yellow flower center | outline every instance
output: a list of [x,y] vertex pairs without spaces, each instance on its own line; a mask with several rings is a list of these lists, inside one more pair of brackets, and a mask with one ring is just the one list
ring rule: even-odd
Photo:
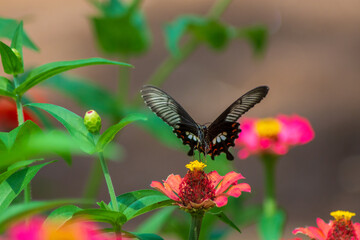
[[191,171],[197,170],[198,171],[202,171],[207,165],[203,163],[198,161],[199,160],[194,160],[196,161],[191,162],[184,167],[188,168]]
[[277,119],[273,118],[266,118],[256,121],[255,126],[255,130],[260,137],[265,137],[272,138],[277,137],[277,136],[281,130],[281,125],[279,121]]
[[356,215],[357,214],[347,211],[343,211],[340,210],[332,212],[331,211],[330,215],[335,218],[336,222],[337,221],[344,219],[347,220],[351,220],[352,217]]

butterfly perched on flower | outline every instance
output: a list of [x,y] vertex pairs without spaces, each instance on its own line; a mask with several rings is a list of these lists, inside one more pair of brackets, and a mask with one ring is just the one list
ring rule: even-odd
[[229,106],[218,118],[207,127],[207,126],[196,123],[186,111],[170,96],[159,88],[148,85],[144,85],[141,90],[141,94],[147,106],[159,117],[166,123],[173,128],[173,132],[183,141],[183,144],[190,146],[189,156],[194,156],[194,150],[197,150],[205,155],[210,155],[213,160],[215,156],[225,153],[228,160],[232,160],[234,159],[233,155],[229,152],[229,147],[234,146],[234,142],[240,131],[240,125],[237,121],[241,116],[259,102],[267,95],[269,88],[266,86],[261,86],[253,89],[246,93]]

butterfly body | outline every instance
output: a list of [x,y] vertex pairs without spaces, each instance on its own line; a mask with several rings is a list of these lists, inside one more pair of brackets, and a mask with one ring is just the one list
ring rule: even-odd
[[235,145],[235,141],[241,131],[239,127],[240,125],[237,121],[240,116],[251,108],[265,97],[268,91],[268,87],[264,86],[255,88],[242,96],[232,104],[212,123],[208,126],[196,123],[190,116],[175,100],[162,90],[152,86],[144,86],[141,91],[143,99],[152,111],[166,123],[172,127],[174,132],[178,138],[180,138],[185,145],[189,145],[190,149],[188,153],[189,157],[194,155],[194,150],[197,150],[205,155],[209,154],[214,161],[215,156],[225,153],[228,160],[233,160],[234,158],[229,151],[229,148]]

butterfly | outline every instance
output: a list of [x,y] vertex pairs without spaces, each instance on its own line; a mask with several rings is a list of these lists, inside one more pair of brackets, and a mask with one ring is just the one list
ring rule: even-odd
[[240,132],[240,125],[237,121],[241,116],[264,98],[270,89],[266,86],[260,86],[253,89],[246,93],[229,106],[218,118],[207,127],[207,126],[196,123],[189,114],[185,111],[181,105],[165,92],[158,88],[150,85],[144,85],[141,90],[141,95],[144,100],[146,105],[159,117],[172,128],[177,137],[181,139],[184,145],[190,145],[189,156],[194,156],[194,150],[197,150],[205,155],[210,155],[213,160],[215,156],[225,153],[228,160],[234,160],[233,156],[229,151],[229,147],[235,146],[235,142]]

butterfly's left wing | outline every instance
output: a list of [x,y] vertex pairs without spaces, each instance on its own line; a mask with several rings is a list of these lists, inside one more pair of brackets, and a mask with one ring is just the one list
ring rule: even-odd
[[225,153],[228,160],[233,160],[234,158],[228,150],[228,148],[235,145],[235,141],[237,138],[240,131],[239,126],[240,125],[237,121],[242,115],[250,109],[256,104],[260,102],[267,94],[269,89],[267,86],[260,86],[248,92],[242,96],[233,103],[208,127],[207,138],[209,145],[208,153],[212,159],[216,156],[223,152]]
[[193,150],[198,148],[200,140],[198,136],[199,128],[198,124],[194,121],[188,113],[182,108],[180,104],[176,102],[173,98],[159,88],[149,85],[145,85],[141,90],[141,94],[147,106],[159,117],[166,123],[173,128],[173,131],[179,139],[180,138],[183,142],[183,144],[191,146],[188,155],[192,156],[194,154]]

